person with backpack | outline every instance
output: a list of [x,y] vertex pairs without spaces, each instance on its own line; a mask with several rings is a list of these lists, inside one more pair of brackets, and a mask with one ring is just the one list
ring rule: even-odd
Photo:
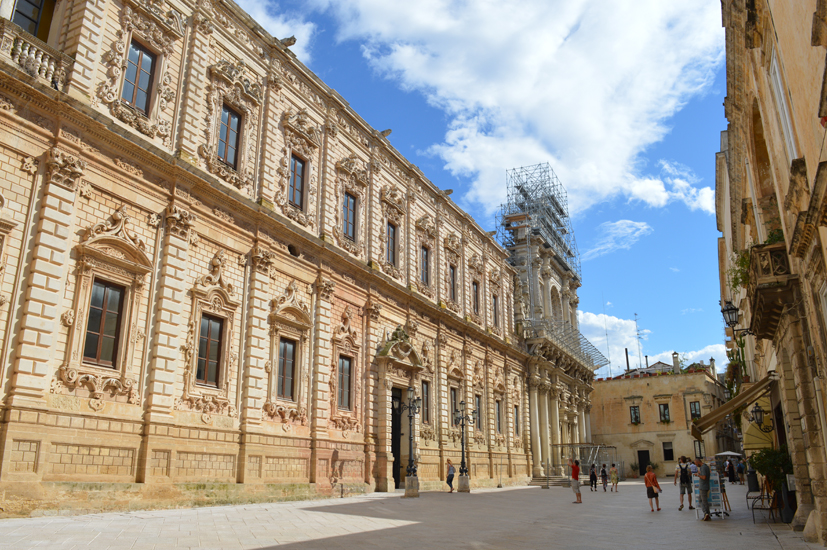
[[679,512],[684,508],[684,494],[688,495],[689,510],[693,510],[695,509],[692,504],[692,496],[693,492],[692,481],[692,472],[686,457],[681,456],[675,471],[674,485],[677,485],[680,480],[680,501]]

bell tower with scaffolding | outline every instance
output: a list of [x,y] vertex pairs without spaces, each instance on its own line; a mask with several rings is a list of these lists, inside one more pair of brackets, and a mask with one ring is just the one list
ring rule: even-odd
[[507,170],[507,200],[498,213],[498,234],[500,242],[509,251],[512,265],[516,268],[518,281],[515,287],[515,317],[518,332],[522,335],[530,354],[529,399],[532,432],[531,437],[535,479],[564,473],[567,457],[586,457],[591,452],[590,401],[594,371],[609,362],[579,331],[576,313],[578,303],[577,290],[581,285],[580,260],[568,210],[566,191],[549,165],[545,163]]

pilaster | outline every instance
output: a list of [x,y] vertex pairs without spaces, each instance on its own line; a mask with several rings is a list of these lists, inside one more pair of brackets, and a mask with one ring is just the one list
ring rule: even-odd
[[69,259],[69,237],[73,223],[75,190],[86,167],[85,161],[57,148],[52,148],[46,152],[46,176],[33,244],[32,261],[26,283],[25,299],[21,305],[22,314],[10,390],[9,405],[14,406],[42,406],[49,383],[50,368],[48,363],[54,356],[55,336],[58,332],[58,307],[63,295],[65,266]]
[[538,404],[539,394],[538,387],[541,381],[540,376],[534,372],[529,378],[529,398],[530,420],[531,445],[533,468],[533,475],[538,476],[542,475],[542,460],[541,451],[539,402]]
[[332,453],[326,443],[328,436],[327,426],[331,415],[330,406],[330,383],[332,359],[332,300],[336,282],[329,280],[329,273],[321,270],[313,287],[316,293],[315,300],[314,338],[315,342],[311,381],[311,408],[313,412],[311,424],[311,441],[312,453],[311,482],[321,482],[327,479],[328,467]]

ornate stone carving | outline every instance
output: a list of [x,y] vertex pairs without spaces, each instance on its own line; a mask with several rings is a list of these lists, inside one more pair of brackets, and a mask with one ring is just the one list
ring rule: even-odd
[[342,323],[338,326],[334,332],[334,337],[339,338],[349,337],[355,342],[358,338],[358,332],[351,326],[352,308],[347,305],[342,315]]
[[190,232],[194,232],[193,226],[198,217],[188,211],[173,204],[166,208],[165,217],[167,231],[184,239],[189,239]]
[[235,407],[230,404],[229,400],[220,396],[212,395],[191,395],[175,401],[175,409],[180,410],[186,410],[200,412],[202,422],[208,424],[212,421],[213,415],[226,415],[232,418],[237,417],[237,411]]
[[305,426],[307,423],[307,413],[305,408],[299,405],[289,406],[267,401],[263,406],[262,410],[269,419],[278,421],[284,424],[295,424]]
[[72,310],[66,310],[61,316],[61,322],[65,327],[70,327],[74,324],[75,316],[75,312]]
[[[209,67],[210,79],[207,89],[206,142],[199,146],[199,155],[204,161],[209,172],[237,188],[243,191],[253,184],[256,164],[254,156],[256,129],[262,94],[261,84],[246,76],[246,63],[242,60],[234,64],[226,60],[222,60]],[[221,112],[225,103],[237,110],[242,116],[239,146],[235,166],[231,166],[219,159],[216,153]]]
[[483,273],[483,263],[482,259],[479,254],[474,253],[468,261],[468,266],[470,271],[475,274],[481,277]]
[[276,258],[276,254],[263,248],[257,244],[251,249],[250,258],[254,269],[258,272],[272,277],[272,271]]
[[83,175],[86,165],[85,161],[68,154],[55,147],[49,150],[46,162],[48,177],[48,181],[53,184],[59,185],[69,190],[74,191],[78,180]]
[[36,174],[39,167],[39,159],[30,156],[23,159],[22,166],[22,170],[32,176]]
[[332,297],[335,289],[336,283],[335,281],[330,281],[319,279],[316,284],[316,288],[319,293],[319,295],[323,300],[329,301]]
[[113,213],[110,219],[96,224],[86,231],[82,241],[88,241],[102,237],[109,237],[123,240],[143,252],[146,252],[146,246],[142,239],[139,238],[137,234],[129,229],[132,219],[128,213],[127,206],[125,205],[120,207],[117,211]]
[[102,375],[88,373],[84,374],[79,373],[78,370],[64,365],[58,369],[59,380],[68,388],[72,390],[78,387],[86,387],[90,392],[89,407],[98,412],[104,408],[104,397],[107,390],[112,396],[121,395],[126,395],[128,404],[138,404],[138,392],[134,380],[123,377],[109,377]]
[[320,145],[319,133],[308,113],[306,109],[302,109],[296,112],[289,108],[282,114],[281,121],[286,135],[286,139],[289,144],[292,151],[297,153],[307,159],[311,158]]
[[380,317],[383,304],[377,302],[372,299],[374,298],[369,298],[364,307],[366,313],[371,321],[378,321]]
[[268,319],[272,324],[281,311],[286,309],[293,308],[300,311],[309,319],[310,317],[310,311],[308,306],[300,297],[298,291],[298,286],[295,280],[288,285],[283,294],[279,298],[272,300],[270,304],[271,312]]
[[219,250],[214,256],[210,263],[210,273],[203,276],[199,280],[201,285],[207,287],[216,286],[226,291],[228,295],[232,296],[234,292],[233,285],[225,280],[223,276],[223,269],[226,262],[224,250]]
[[357,203],[355,229],[355,240],[345,236],[342,229],[344,224],[342,207],[336,209],[336,222],[333,231],[337,244],[355,256],[361,257],[364,251],[365,202],[366,192],[369,181],[367,170],[358,167],[361,161],[355,153],[336,162],[337,173],[335,189],[337,205],[343,204],[345,193],[355,196]]

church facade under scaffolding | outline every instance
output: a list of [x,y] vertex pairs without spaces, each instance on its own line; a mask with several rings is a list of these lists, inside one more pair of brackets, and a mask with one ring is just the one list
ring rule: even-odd
[[[389,491],[403,483],[409,450],[407,428],[393,406],[412,387],[424,405],[414,424],[414,453],[423,490],[441,487],[448,459],[460,463],[460,436],[451,414],[464,401],[481,419],[467,431],[471,485],[519,484],[562,464],[561,443],[589,441],[589,397],[593,372],[603,359],[577,331],[576,306],[580,278],[557,204],[552,224],[531,209],[525,229],[512,219],[498,242],[391,146],[387,132],[377,132],[290,52],[291,39],[275,40],[231,2],[140,0],[46,2],[35,19],[13,0],[1,0],[0,13],[0,365],[2,405],[0,483],[5,513],[23,515],[46,509],[97,510],[300,498],[342,492]],[[538,220],[546,225],[536,235],[530,228]]]

